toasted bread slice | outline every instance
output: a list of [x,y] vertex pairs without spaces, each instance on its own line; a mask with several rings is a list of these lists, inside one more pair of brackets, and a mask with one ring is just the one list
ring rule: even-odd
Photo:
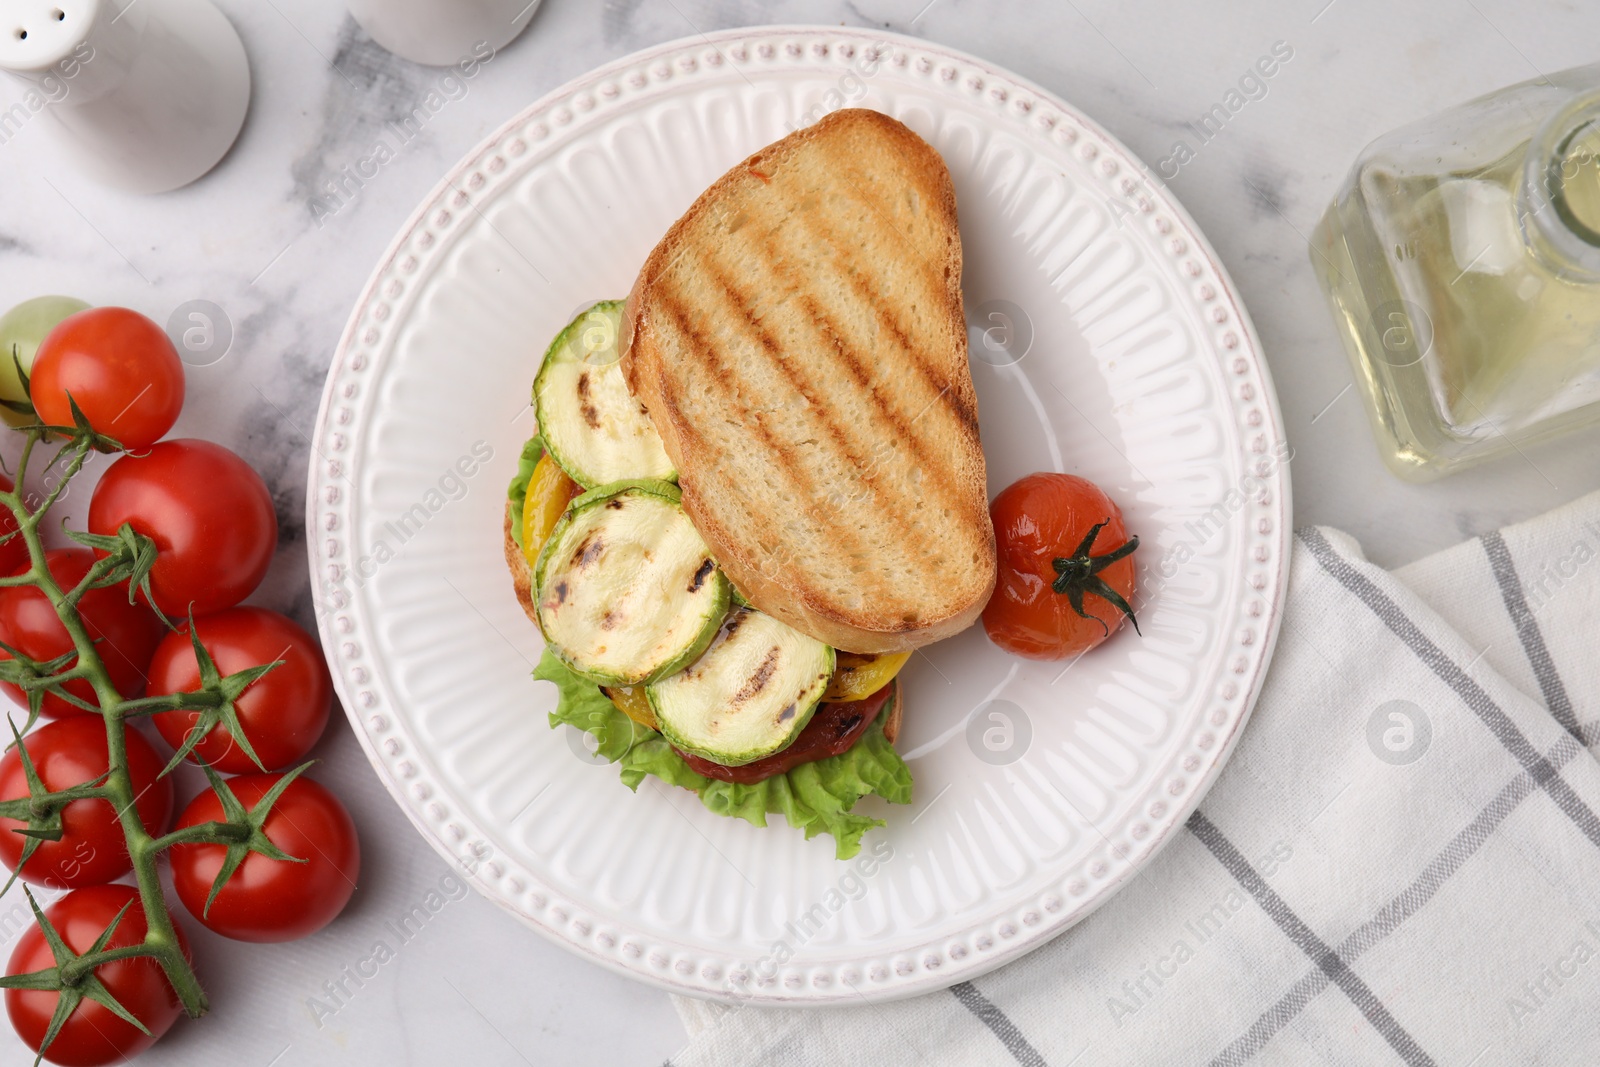
[[504,556],[513,580],[513,589],[520,606],[535,625],[539,625],[536,606],[533,599],[533,574],[521,547],[514,538],[512,509],[509,501],[506,506],[503,527],[503,546]]
[[901,123],[874,111],[841,110],[751,156],[712,185],[671,229],[649,257],[630,295],[623,320],[623,372],[635,397],[645,406],[680,474],[684,506],[729,578],[756,607],[837,648],[855,652],[906,651],[949,636],[976,621],[994,586],[996,559],[960,291],[962,259],[953,186],[938,152]]

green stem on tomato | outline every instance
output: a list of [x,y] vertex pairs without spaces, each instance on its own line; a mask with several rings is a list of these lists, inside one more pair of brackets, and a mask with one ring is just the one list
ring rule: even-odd
[[81,956],[61,967],[61,976],[63,984],[68,986],[76,984],[99,967],[122,959],[157,956],[158,950],[147,943],[141,942]]
[[110,555],[98,559],[93,563],[73,589],[65,593],[66,600],[75,606],[88,591],[94,588],[96,584],[116,567],[118,561]]
[[1138,548],[1139,539],[1136,535],[1110,552],[1099,556],[1091,555],[1098,534],[1111,522],[1109,518],[1092,527],[1071,555],[1055,558],[1051,564],[1057,576],[1051,586],[1054,592],[1067,596],[1070,605],[1078,616],[1097,622],[1108,635],[1109,629],[1103,620],[1085,610],[1084,598],[1086,593],[1098,595],[1116,607],[1133,625],[1136,631],[1140,633],[1138,621],[1132,608],[1123,596],[1099,576],[1099,572],[1130,555]]
[[[88,438],[82,438],[73,447],[73,455],[54,488],[47,495],[38,507],[33,509],[26,519],[18,515],[19,527],[25,523],[28,527],[35,527],[59,498],[68,483],[81,469],[86,460],[91,444]],[[23,470],[19,461],[19,485]]]
[[225,844],[243,843],[250,838],[250,827],[239,824],[224,822],[209,822],[172,831],[152,843],[152,850],[158,852],[163,851],[176,845],[204,843]]
[[110,772],[101,788],[119,814],[148,930],[137,954],[150,956],[159,963],[189,1016],[198,1018],[208,1010],[208,1001],[180,943],[162,891],[157,869],[159,847],[142,823],[129,771],[124,720],[128,703],[116,689],[77,608],[50,573],[37,521],[47,507],[58,499],[63,485],[81,469],[88,452],[87,443],[76,448],[60,482],[37,510],[28,508],[23,497],[23,484],[31,454],[45,431],[39,427],[28,428],[12,491],[0,493],[0,503],[12,512],[29,552],[28,581],[49,599],[79,656],[74,671],[91,684],[106,726]]
[[166,695],[123,701],[122,709],[123,719],[171,711],[204,710],[217,707],[225,700],[221,695],[201,689]]

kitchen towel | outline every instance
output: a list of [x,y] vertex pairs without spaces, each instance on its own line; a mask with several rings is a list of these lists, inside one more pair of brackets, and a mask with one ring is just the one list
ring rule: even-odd
[[1261,697],[1236,752],[1181,834],[1115,898],[1075,928],[1018,962],[941,993],[895,1003],[825,1011],[730,1007],[674,998],[692,1036],[672,1067],[983,1064],[1064,1067],[1272,1064],[1415,1065],[1600,1064],[1600,722],[1600,493],[1529,522],[1478,538],[1391,573],[1368,563],[1353,538],[1323,527],[1298,532],[1281,636]]

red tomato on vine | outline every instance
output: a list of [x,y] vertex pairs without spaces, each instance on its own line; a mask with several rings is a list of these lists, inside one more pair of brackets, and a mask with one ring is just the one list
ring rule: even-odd
[[[229,847],[218,843],[178,844],[170,852],[175,892],[194,918],[215,932],[243,942],[278,942],[299,939],[324,927],[341,912],[356,888],[361,858],[355,826],[343,804],[329,790],[307,778],[297,776],[275,800],[260,829],[270,843],[291,858],[281,859],[253,852],[245,856],[213,898],[214,881],[229,860]],[[225,784],[245,809],[252,809],[287,776],[272,773],[234,777]],[[179,816],[178,829],[229,819],[223,801],[215,791],[199,794]]]
[[[126,874],[131,868],[125,836],[115,807],[105,799],[83,798],[66,803],[49,827],[62,835],[56,840],[39,840],[20,874],[28,882],[62,888],[103,884]],[[98,716],[80,715],[41,726],[24,737],[22,749],[13,748],[0,761],[0,802],[30,797],[25,752],[44,791],[57,792],[98,780],[110,769],[106,726]],[[145,828],[152,836],[166,832],[175,808],[172,778],[159,776],[164,762],[139,731],[124,728],[124,741],[135,807]],[[25,820],[0,817],[0,860],[9,870],[16,870],[29,839],[15,831],[29,828]]]
[[260,475],[235,453],[215,443],[191,439],[164,440],[142,455],[124,455],[112,463],[93,492],[87,525],[93,534],[113,536],[124,523],[155,541],[158,556],[148,578],[155,606],[172,618],[204,615],[234,606],[255,590],[268,570],[277,544],[278,527],[271,495]]
[[157,323],[135,311],[119,307],[98,307],[79,312],[60,322],[39,344],[31,371],[30,396],[40,418],[47,426],[75,426],[71,405],[75,404],[95,432],[115,440],[129,451],[140,452],[155,444],[172,428],[181,410],[185,393],[184,368],[175,346]]
[[[136,698],[144,692],[150,662],[165,630],[158,617],[143,603],[130,603],[126,583],[87,591],[78,603],[78,611],[114,686],[123,697]],[[44,663],[75,652],[74,642],[45,594],[31,585],[0,589],[0,640],[32,659]],[[46,555],[48,571],[65,592],[79,583],[95,563],[95,553],[85,548],[51,549]],[[94,714],[51,693],[43,696],[42,713],[51,718]],[[75,679],[65,683],[64,690],[92,706],[97,699],[88,679]],[[0,684],[20,704],[26,705],[26,697],[18,685]],[[0,659],[10,657],[1,649]]]
[[[261,764],[259,768],[222,722],[207,727],[188,758],[209,763],[215,770],[232,774],[283,770],[301,761],[322,735],[330,717],[332,682],[319,643],[284,615],[261,608],[242,606],[197,619],[195,624],[202,644],[223,676],[276,661],[280,665],[251,684],[234,703],[238,723]],[[186,624],[164,638],[151,663],[149,691],[154,695],[201,689],[201,671]],[[168,711],[153,716],[155,726],[167,742],[178,750],[207,720],[201,711]]]
[[[95,968],[93,974],[105,991],[145,1027],[146,1034],[102,1004],[87,998],[80,1000],[49,1047],[46,1058],[65,1067],[95,1067],[122,1062],[148,1049],[169,1029],[183,1011],[178,998],[156,960],[139,958],[113,961]],[[110,938],[101,947],[109,950],[139,944],[147,933],[146,919],[135,887],[117,884],[73,890],[43,912],[72,955],[86,955],[115,922]],[[12,1025],[25,1045],[38,1052],[63,993],[55,991],[6,989],[5,1004]],[[13,976],[38,972],[56,966],[57,960],[41,928],[33,924],[23,933],[11,955],[6,974]],[[190,956],[187,940],[181,928],[175,927],[184,957]]]

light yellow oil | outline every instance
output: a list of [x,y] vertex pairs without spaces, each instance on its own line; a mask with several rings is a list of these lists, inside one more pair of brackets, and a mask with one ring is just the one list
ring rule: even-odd
[[1567,147],[1550,197],[1531,201],[1521,193],[1527,140],[1484,166],[1430,174],[1399,174],[1376,165],[1364,171],[1329,208],[1313,238],[1313,262],[1333,303],[1387,461],[1402,475],[1427,479],[1458,465],[1558,431],[1585,417],[1584,410],[1600,401],[1600,284],[1573,274],[1529,240],[1528,211],[1550,211],[1575,232],[1589,231],[1600,245],[1600,132],[1592,127]]

